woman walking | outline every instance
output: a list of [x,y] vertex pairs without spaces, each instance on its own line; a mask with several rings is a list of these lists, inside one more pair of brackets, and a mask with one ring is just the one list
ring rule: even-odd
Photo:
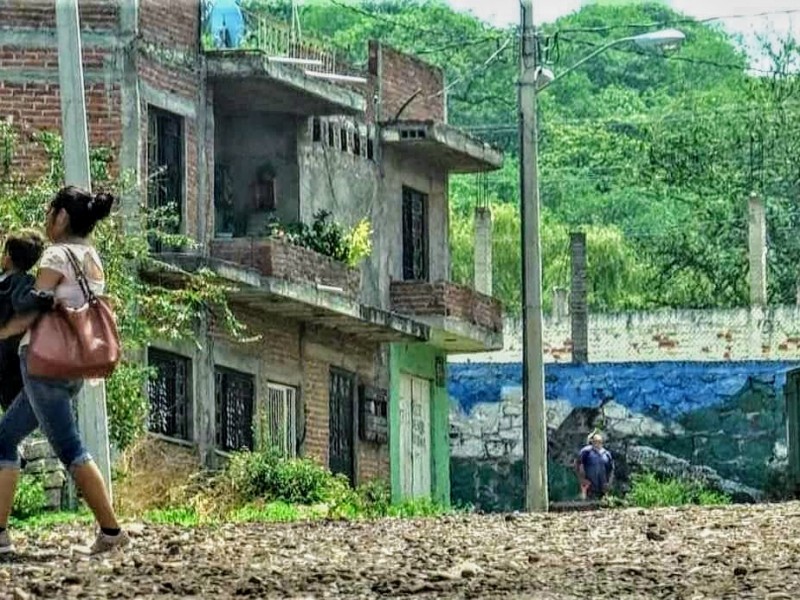
[[[28,331],[20,342],[20,359],[24,388],[0,421],[0,554],[13,551],[13,546],[6,530],[16,489],[20,466],[18,445],[39,426],[60,460],[72,475],[85,501],[94,514],[100,529],[91,553],[102,553],[126,545],[130,538],[121,530],[100,472],[80,439],[72,410],[72,402],[82,388],[83,380],[57,379],[33,376],[29,373],[26,357],[31,337]],[[92,195],[75,187],[67,187],[60,190],[49,204],[46,217],[46,233],[52,244],[43,253],[34,289],[40,294],[52,294],[56,303],[72,308],[83,307],[87,301],[86,291],[82,287],[82,279],[93,295],[102,295],[105,289],[105,279],[101,260],[90,239],[96,224],[110,215],[114,198],[107,194]],[[27,331],[39,317],[38,313],[17,316],[0,330],[1,340]]]

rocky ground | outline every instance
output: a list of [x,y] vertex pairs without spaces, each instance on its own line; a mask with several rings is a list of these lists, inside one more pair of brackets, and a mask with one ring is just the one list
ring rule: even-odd
[[648,511],[630,510],[526,516],[454,516],[433,520],[273,525],[228,525],[216,528],[131,527],[136,535],[128,552],[99,559],[86,557],[79,545],[86,542],[87,528],[66,527],[15,533],[19,554],[0,563],[0,598],[230,598],[541,598],[545,599],[592,598],[728,598],[791,599],[800,594],[800,503],[785,505]]

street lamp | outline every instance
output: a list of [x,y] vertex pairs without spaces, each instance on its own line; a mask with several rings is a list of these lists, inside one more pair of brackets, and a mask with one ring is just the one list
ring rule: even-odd
[[521,0],[522,37],[521,44],[521,74],[519,84],[521,210],[523,281],[523,439],[525,462],[525,508],[529,511],[547,511],[549,507],[547,483],[547,438],[544,376],[542,294],[542,270],[540,228],[540,208],[538,178],[538,160],[537,93],[610,48],[627,43],[633,43],[646,50],[677,48],[686,38],[679,30],[669,29],[617,39],[600,47],[564,71],[556,75],[550,70],[537,66],[535,29],[533,25],[532,0]]
[[537,72],[537,91],[540,91],[569,74],[587,62],[611,48],[628,43],[632,43],[644,50],[654,51],[652,50],[668,51],[677,49],[685,40],[685,34],[677,29],[666,29],[648,33],[616,39],[600,47],[565,70],[556,75],[550,70],[539,66]]

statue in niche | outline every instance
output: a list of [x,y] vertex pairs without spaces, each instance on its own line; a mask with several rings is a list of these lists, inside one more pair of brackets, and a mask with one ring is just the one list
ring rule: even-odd
[[255,179],[251,185],[251,212],[248,222],[248,235],[252,237],[259,237],[266,234],[270,221],[274,218],[277,208],[275,189],[275,171],[271,164],[266,163],[257,170]]
[[234,194],[231,176],[229,166],[222,164],[217,164],[215,172],[214,193],[216,213],[215,220],[217,237],[224,238],[228,238],[233,236],[235,232],[235,215]]

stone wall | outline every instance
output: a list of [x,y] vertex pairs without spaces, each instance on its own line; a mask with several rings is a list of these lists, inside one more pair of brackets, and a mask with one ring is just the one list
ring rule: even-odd
[[[589,362],[622,362],[699,361],[708,362],[754,360],[761,361],[800,360],[800,308],[792,306],[766,308],[718,310],[666,310],[608,314],[592,314],[589,319]],[[569,317],[559,318],[551,315],[546,317],[544,323],[545,361],[557,363],[569,363],[573,359]],[[522,323],[516,319],[507,319],[505,326],[505,348],[499,352],[451,358],[453,362],[517,363],[522,359]]]
[[58,510],[62,509],[66,500],[65,492],[67,479],[65,470],[60,462],[55,456],[50,446],[46,440],[34,437],[26,441],[23,445],[23,454],[28,462],[23,473],[36,476],[42,480],[45,490],[47,501],[47,508],[51,510]]
[[[620,484],[624,487],[631,471],[645,468],[676,476],[699,479],[742,500],[755,500],[779,492],[787,458],[783,388],[789,371],[800,367],[800,361],[746,361],[742,362],[665,362],[575,365],[549,364],[546,368],[546,386],[551,495],[554,500],[574,499],[578,494],[577,481],[572,471],[576,455],[590,431],[597,427],[605,432],[608,446],[617,457]],[[470,502],[487,509],[520,508],[522,500],[521,480],[505,481],[507,474],[521,472],[522,436],[521,364],[466,363],[450,365],[452,489],[454,502]]]

